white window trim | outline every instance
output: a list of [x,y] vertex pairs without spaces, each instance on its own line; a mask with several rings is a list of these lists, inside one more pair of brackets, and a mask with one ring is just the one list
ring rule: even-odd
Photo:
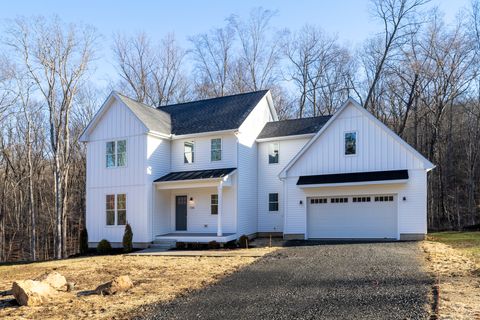
[[[358,155],[359,147],[358,131],[354,130],[349,130],[351,131],[344,131],[343,136],[343,155],[346,157],[354,157]],[[348,133],[355,133],[355,153],[353,154],[346,154],[346,148],[345,141],[347,132]]]
[[[267,200],[268,212],[274,214],[278,214],[280,211],[280,196],[279,192],[269,192],[267,196]],[[277,194],[277,201],[270,201],[270,194]],[[277,210],[270,210],[270,203],[277,203]]]
[[[104,193],[104,210],[105,218],[104,222],[106,228],[124,228],[128,222],[128,196],[127,192],[122,192],[118,193]],[[125,202],[126,220],[126,224],[124,225],[118,225],[118,217],[117,196],[124,194],[125,196]],[[114,196],[114,224],[112,225],[107,225],[106,222],[106,216],[107,212],[106,205],[106,198],[109,194]]]
[[[183,163],[186,165],[191,165],[195,163],[195,159],[196,145],[196,141],[194,140],[184,140],[182,145],[183,149],[183,154],[182,152],[183,158]],[[193,157],[192,158],[192,162],[185,162],[185,143],[188,143],[186,142],[191,142],[193,145],[193,149],[192,153]]]
[[[211,138],[210,141],[210,162],[219,162],[223,160],[223,139],[220,137],[216,138]],[[215,139],[220,139],[220,159],[218,160],[212,160],[212,140],[214,140]]]
[[[268,143],[267,150],[267,163],[270,165],[279,165],[280,163],[280,144],[277,140],[277,142],[272,142]],[[270,163],[270,145],[272,145],[273,144],[277,144],[278,156],[278,161],[275,163]]]
[[[211,194],[210,197],[210,215],[217,216],[218,214],[218,206],[219,202],[218,204],[219,199],[218,198],[218,194],[214,193],[216,194]],[[212,196],[215,195],[217,196],[217,204],[213,204],[212,201]],[[217,214],[213,214],[212,211],[212,206],[215,205],[216,205],[217,209]]]
[[[109,169],[126,168],[128,164],[128,145],[127,140],[125,137],[124,139],[112,140],[107,140],[105,143],[105,150],[104,154],[105,168]],[[125,156],[125,164],[121,166],[118,165],[118,160],[117,143],[120,141],[125,141],[125,149],[126,147]],[[109,167],[107,164],[107,144],[111,142],[115,143],[114,144],[114,145],[115,165]]]

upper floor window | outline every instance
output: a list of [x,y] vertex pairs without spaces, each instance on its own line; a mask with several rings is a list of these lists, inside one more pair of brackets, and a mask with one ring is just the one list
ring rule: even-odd
[[356,154],[356,150],[357,134],[356,132],[347,132],[344,137],[345,149],[345,155],[354,155]]
[[194,141],[188,141],[184,142],[184,163],[193,163],[194,161],[194,154],[195,150],[194,149],[195,145]]
[[269,155],[268,153],[269,159],[269,164],[279,163],[279,143],[270,143],[269,146]]
[[106,196],[106,225],[112,226],[115,225],[125,225],[127,221],[126,216],[126,194],[110,194]]
[[110,141],[106,143],[106,168],[115,167],[121,167],[126,166],[126,140],[119,140],[117,141]]
[[211,139],[211,161],[220,161],[222,158],[221,142],[221,138],[214,138],[216,139]]

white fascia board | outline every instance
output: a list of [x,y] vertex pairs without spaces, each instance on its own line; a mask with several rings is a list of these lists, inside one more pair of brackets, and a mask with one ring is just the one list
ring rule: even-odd
[[170,134],[166,134],[155,131],[150,130],[152,131],[147,132],[147,135],[152,135],[150,136],[158,137],[164,139],[171,140],[172,135]]
[[265,142],[283,140],[291,140],[305,138],[310,138],[316,135],[314,134],[316,133],[311,133],[307,134],[296,135],[284,136],[280,136],[276,137],[264,138],[256,139],[257,142]]
[[404,184],[408,182],[408,179],[400,179],[396,180],[384,180],[378,181],[356,182],[338,183],[318,184],[298,185],[296,186],[302,189],[309,188],[335,187],[352,186],[374,185],[393,184]]
[[273,101],[272,95],[270,90],[269,89],[266,95],[266,99],[271,113],[274,121],[278,121],[278,117]]
[[211,136],[227,134],[234,134],[238,133],[238,129],[230,129],[228,130],[213,131],[207,132],[203,132],[191,134],[178,135],[172,134],[170,139],[174,140],[192,138],[204,136]]

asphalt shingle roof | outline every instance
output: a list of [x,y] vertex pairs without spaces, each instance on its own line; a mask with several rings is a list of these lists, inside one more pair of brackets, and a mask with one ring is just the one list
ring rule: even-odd
[[327,122],[331,118],[330,114],[329,116],[322,116],[306,118],[285,120],[270,122],[266,123],[266,124],[261,132],[258,137],[258,139],[263,139],[268,138],[288,136],[295,135],[299,135],[318,132]]
[[116,94],[145,125],[150,130],[166,134],[171,134],[171,118],[169,114],[165,112],[156,109],[147,105],[134,100],[121,94],[117,92]]
[[185,180],[208,179],[217,178],[221,178],[233,172],[237,168],[223,168],[219,169],[215,169],[201,170],[190,171],[172,172],[155,180],[154,182],[177,181]]
[[158,109],[169,114],[172,121],[172,126],[171,133],[177,135],[226,130],[231,130],[239,128],[240,126],[258,103],[266,94],[268,90],[258,91],[197,101],[159,107]]

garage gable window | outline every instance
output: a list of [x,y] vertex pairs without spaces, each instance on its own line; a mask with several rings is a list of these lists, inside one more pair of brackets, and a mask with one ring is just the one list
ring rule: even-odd
[[346,132],[344,137],[344,141],[345,155],[356,155],[356,151],[357,133],[355,132]]
[[269,211],[277,211],[279,210],[278,193],[269,193]]
[[270,143],[269,146],[269,164],[275,164],[279,163],[279,143]]

